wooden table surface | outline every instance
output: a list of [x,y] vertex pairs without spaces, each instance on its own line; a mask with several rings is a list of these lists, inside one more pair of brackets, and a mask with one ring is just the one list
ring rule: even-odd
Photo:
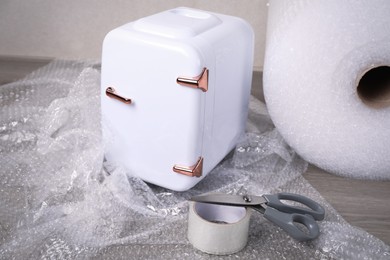
[[[311,184],[350,224],[361,228],[384,241],[385,243],[390,244],[390,181],[373,181],[350,179],[337,176],[328,173],[314,166],[310,165],[306,173],[303,175]],[[51,59],[43,58],[9,57],[4,56],[0,56],[0,85],[17,80],[36,69],[48,63]],[[261,100],[263,100],[262,87],[262,72],[255,71],[253,75],[253,84],[252,93]]]

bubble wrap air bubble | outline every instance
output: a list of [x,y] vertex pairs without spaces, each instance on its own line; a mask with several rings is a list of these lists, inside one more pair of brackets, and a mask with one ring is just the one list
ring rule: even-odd
[[[359,98],[357,87],[359,80],[366,71],[379,66],[390,66],[390,2],[386,0],[340,1],[336,0],[325,1],[317,0],[310,1],[304,0],[287,1],[280,0],[270,0],[267,33],[266,55],[264,69],[264,89],[266,102],[271,116],[278,130],[288,143],[306,160],[324,169],[344,176],[371,179],[390,179],[390,105],[378,109],[367,105]],[[390,79],[390,74],[387,74],[387,85]]]
[[263,105],[258,101],[252,98],[248,126],[249,132],[242,139],[236,150],[215,168],[203,181],[188,192],[173,192],[160,187],[146,184],[120,167],[104,161],[101,140],[99,97],[100,74],[93,63],[56,61],[19,81],[0,87],[0,104],[2,111],[0,118],[0,238],[0,258],[5,259],[215,259],[219,258],[195,250],[186,239],[187,229],[188,198],[207,192],[244,193],[258,194],[283,191],[299,193],[310,197],[324,205],[327,213],[325,220],[320,223],[321,233],[319,239],[306,243],[298,243],[258,214],[252,215],[248,245],[240,252],[225,258],[260,259],[314,259],[344,258],[389,259],[390,249],[383,242],[361,230],[347,224],[301,175],[307,169],[307,163],[288,147],[271,124]]

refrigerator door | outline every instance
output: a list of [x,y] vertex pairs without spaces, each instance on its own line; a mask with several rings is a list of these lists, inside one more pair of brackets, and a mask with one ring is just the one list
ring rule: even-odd
[[[102,100],[103,132],[106,148],[106,157],[110,160],[115,161],[129,169],[131,173],[137,175],[146,181],[174,190],[187,190],[199,182],[200,178],[190,177],[192,167],[195,176],[201,174],[203,136],[206,92],[198,88],[184,85],[177,81],[178,78],[195,80],[201,76],[204,69],[203,61],[199,52],[188,45],[166,39],[157,40],[152,36],[127,31],[121,28],[111,32],[106,38],[103,49],[101,101]],[[123,102],[131,98],[131,102]],[[186,175],[186,169],[190,172]]]

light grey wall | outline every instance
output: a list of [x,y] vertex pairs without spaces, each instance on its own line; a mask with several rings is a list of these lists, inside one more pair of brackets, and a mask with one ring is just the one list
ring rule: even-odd
[[0,55],[43,57],[53,57],[69,59],[100,59],[102,41],[106,33],[112,29],[123,24],[154,13],[180,6],[185,6],[242,17],[250,23],[254,29],[256,38],[255,53],[255,68],[261,69],[263,65],[267,8],[267,0],[164,0],[73,0],[0,0]]

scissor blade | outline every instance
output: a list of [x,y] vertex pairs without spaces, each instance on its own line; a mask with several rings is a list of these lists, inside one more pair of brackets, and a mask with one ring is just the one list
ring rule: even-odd
[[257,206],[266,202],[267,202],[266,199],[261,196],[244,195],[240,195],[218,194],[207,194],[209,195],[205,195],[195,196],[190,199],[191,201],[214,204],[230,206]]

